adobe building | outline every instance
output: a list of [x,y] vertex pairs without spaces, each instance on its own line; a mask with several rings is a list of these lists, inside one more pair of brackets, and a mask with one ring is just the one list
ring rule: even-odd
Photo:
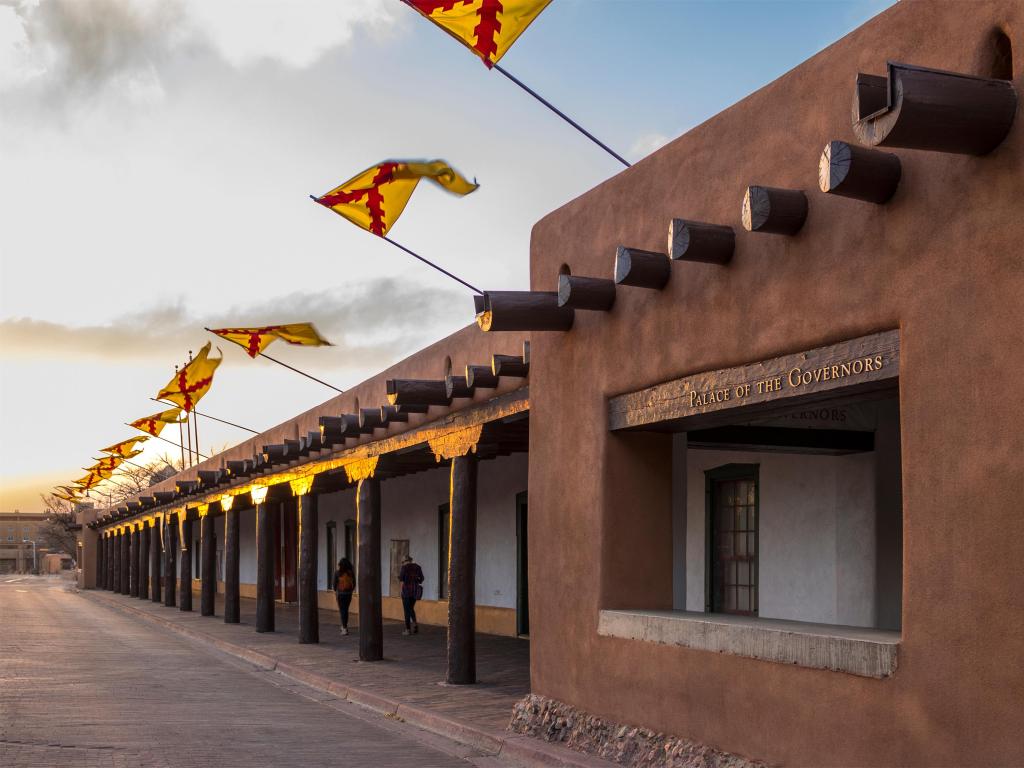
[[48,515],[42,512],[21,512],[17,510],[13,512],[0,513],[0,574],[26,574],[36,572],[41,554],[36,552],[36,563],[33,562],[33,547],[39,536],[39,528],[46,522]]
[[477,321],[342,395],[155,487],[86,527],[100,539],[92,566],[101,587],[191,609],[195,589],[202,613],[213,614],[213,594],[224,591],[226,621],[242,595],[256,596],[259,630],[272,629],[275,604],[298,601],[301,643],[317,641],[316,605],[331,606],[327,573],[342,553],[357,561],[360,657],[381,658],[380,621],[397,615],[391,564],[411,551],[429,576],[421,620],[448,625],[448,682],[475,681],[475,631],[529,636],[532,696],[515,714],[513,728],[534,733],[539,716],[570,706],[605,723],[638,725],[772,764],[857,766],[1006,765],[1024,762],[1019,730],[1024,688],[1024,547],[1016,531],[1024,486],[1024,219],[1015,209],[1024,195],[1024,136],[1018,116],[1021,79],[1012,52],[1024,50],[1024,2],[901,3],[751,96],[541,220],[532,231],[530,292],[490,291],[477,300]]

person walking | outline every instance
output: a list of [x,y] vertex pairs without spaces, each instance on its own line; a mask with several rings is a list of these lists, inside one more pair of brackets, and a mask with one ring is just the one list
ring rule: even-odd
[[423,591],[422,584],[425,580],[421,567],[413,561],[412,557],[408,555],[403,559],[403,563],[399,576],[401,583],[401,593],[405,622],[405,628],[403,635],[418,634],[418,625],[415,612],[415,603],[422,598]]
[[346,558],[341,558],[334,576],[334,586],[340,617],[342,635],[348,635],[349,612],[355,586],[355,575],[352,563]]

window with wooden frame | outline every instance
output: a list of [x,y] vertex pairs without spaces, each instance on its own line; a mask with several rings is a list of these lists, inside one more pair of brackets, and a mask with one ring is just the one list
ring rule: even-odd
[[707,610],[711,612],[758,616],[758,464],[730,464],[706,471],[707,556],[706,581]]

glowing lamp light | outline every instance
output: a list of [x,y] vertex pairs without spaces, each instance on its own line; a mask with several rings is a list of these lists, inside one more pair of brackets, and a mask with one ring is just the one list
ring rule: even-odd
[[266,486],[253,486],[250,491],[253,503],[256,504],[263,504],[270,488]]
[[290,481],[289,482],[293,495],[297,497],[309,494],[314,481],[314,476],[310,475],[305,477],[298,478]]
[[227,512],[232,508],[234,497],[230,495],[225,495],[220,498],[220,504],[222,511]]

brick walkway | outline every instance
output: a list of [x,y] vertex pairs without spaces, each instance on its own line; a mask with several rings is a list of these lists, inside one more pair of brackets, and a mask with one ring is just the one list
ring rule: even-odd
[[421,625],[419,635],[403,636],[401,622],[384,621],[384,661],[375,663],[358,662],[358,638],[354,616],[349,637],[340,635],[336,612],[320,611],[320,644],[298,644],[298,607],[275,604],[275,633],[255,632],[255,600],[241,599],[241,625],[224,624],[221,595],[217,600],[214,617],[200,617],[198,594],[194,597],[192,613],[151,602],[98,590],[81,593],[90,599],[144,612],[162,621],[203,634],[266,656],[300,670],[333,679],[360,690],[402,702],[484,730],[504,732],[511,716],[513,704],[529,692],[529,641],[521,639],[479,634],[477,640],[478,684],[471,686],[445,686],[446,628]]

